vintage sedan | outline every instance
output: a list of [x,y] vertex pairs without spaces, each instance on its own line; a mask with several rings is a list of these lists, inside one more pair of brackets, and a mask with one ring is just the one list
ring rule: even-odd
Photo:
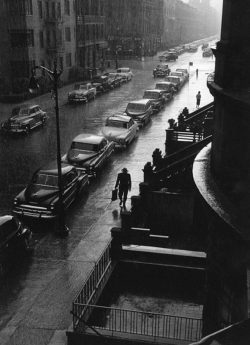
[[164,94],[165,100],[165,102],[167,102],[172,99],[175,92],[174,84],[173,84],[169,82],[164,81],[156,83],[155,88],[155,89],[162,90]]
[[165,79],[165,81],[169,82],[173,84],[176,91],[176,92],[180,90],[180,89],[183,84],[182,79],[176,76],[168,75],[170,76],[166,76]]
[[187,75],[180,71],[174,71],[170,73],[170,76],[175,76],[180,78],[181,82],[181,86],[183,86],[186,81],[188,80]]
[[[34,218],[51,219],[55,219],[58,215],[60,209],[59,204],[58,173],[56,161],[35,172],[30,183],[23,191],[18,194],[14,200],[13,213],[19,216]],[[62,174],[62,196],[64,209],[68,208],[89,182],[87,174],[83,174],[76,170],[72,165],[62,164],[61,170]]]
[[78,83],[74,85],[74,90],[68,93],[68,102],[70,103],[87,102],[92,99],[95,99],[96,95],[96,88],[90,83]]
[[39,126],[43,126],[46,122],[48,118],[47,113],[41,109],[39,105],[33,104],[23,104],[13,108],[12,113],[9,119],[1,124],[1,129],[6,132],[15,133],[24,133],[28,134],[31,130]]
[[22,222],[15,217],[11,215],[0,216],[0,276],[5,272],[6,268],[8,268],[12,262],[12,261],[17,259],[17,253],[23,254],[25,252],[30,251],[31,248],[30,243],[31,245],[32,234],[29,228],[25,226]]
[[107,76],[109,79],[109,83],[111,84],[111,88],[113,88],[120,87],[122,83],[123,83],[122,78],[120,75],[115,72],[108,72],[103,75]]
[[126,108],[125,113],[129,116],[137,123],[139,127],[142,127],[147,124],[150,120],[153,111],[150,99],[139,99],[141,100],[137,100],[129,102]]
[[211,48],[208,48],[204,50],[202,54],[203,57],[209,57],[213,56],[213,52]]
[[146,99],[150,99],[153,112],[154,113],[155,113],[161,110],[164,105],[165,101],[164,91],[157,89],[154,89],[150,90],[146,90],[144,93],[143,98]]
[[108,159],[111,155],[114,150],[115,145],[113,141],[109,142],[104,136],[84,133],[79,135],[73,139],[72,143],[67,153],[62,157],[62,161],[72,165],[79,171],[87,173],[90,176],[96,176],[100,169]]
[[96,89],[97,94],[100,94],[109,91],[111,88],[110,82],[108,76],[104,75],[97,75],[92,79],[92,83],[93,85]]
[[122,76],[128,81],[132,80],[133,74],[131,70],[129,69],[131,68],[126,67],[122,67],[117,69],[117,73]]
[[106,139],[114,142],[116,147],[126,148],[128,144],[132,142],[134,140],[137,135],[139,128],[137,123],[130,117],[126,115],[113,115],[109,117],[108,117],[105,124],[105,127],[102,128],[102,132]]
[[154,78],[159,77],[164,77],[168,75],[171,71],[169,67],[168,68],[168,64],[159,64],[161,65],[157,65],[155,69],[153,70],[153,74]]

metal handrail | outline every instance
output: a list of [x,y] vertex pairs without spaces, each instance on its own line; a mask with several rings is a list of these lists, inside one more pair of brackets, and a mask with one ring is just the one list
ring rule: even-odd
[[[200,340],[202,335],[202,318],[193,318],[175,315],[146,312],[124,309],[86,304],[77,304],[75,307],[83,309],[82,317],[75,329],[80,332],[85,332],[86,326],[97,329],[101,329],[112,332],[118,332],[134,334],[148,336],[156,338],[165,338],[182,340],[195,341]],[[90,316],[93,315],[94,310],[98,313],[96,314],[97,318],[94,322],[95,317],[92,318],[92,322],[88,321]],[[82,320],[83,327],[81,327],[81,322]]]

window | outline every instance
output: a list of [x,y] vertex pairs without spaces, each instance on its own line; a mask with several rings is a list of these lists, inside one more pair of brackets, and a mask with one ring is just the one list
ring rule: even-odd
[[68,42],[72,41],[71,40],[71,34],[70,27],[66,27],[65,30],[65,40]]
[[64,3],[64,11],[66,15],[70,15],[70,4],[69,0],[65,0]]
[[47,45],[49,48],[51,43],[50,36],[50,31],[47,31],[46,34],[47,41]]
[[48,1],[45,3],[46,7],[46,16],[48,19],[49,15],[49,2]]
[[34,31],[32,30],[11,30],[10,33],[10,38],[11,46],[14,47],[33,47],[34,45]]
[[40,47],[43,48],[44,46],[44,40],[43,31],[40,31],[39,34]]
[[31,15],[33,14],[32,1],[33,0],[25,0],[25,11],[26,15]]
[[57,17],[60,18],[61,18],[61,4],[59,1],[57,4]]
[[63,57],[59,57],[59,65],[61,70],[63,70]]
[[71,67],[72,66],[72,62],[71,53],[67,53],[66,56],[66,67]]
[[52,2],[52,18],[56,18],[56,11],[55,2]]
[[39,17],[42,18],[43,18],[43,14],[42,1],[38,1],[38,7]]
[[13,1],[7,0],[6,3],[7,11],[16,15],[31,15],[33,14],[32,1],[33,0],[19,0]]

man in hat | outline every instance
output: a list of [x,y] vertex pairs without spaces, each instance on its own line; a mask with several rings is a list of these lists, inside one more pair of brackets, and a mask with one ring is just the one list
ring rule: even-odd
[[132,190],[131,189],[131,177],[129,173],[128,172],[127,168],[123,168],[121,173],[118,174],[116,183],[115,188],[119,188],[118,193],[120,201],[120,205],[121,207],[122,203],[124,208],[126,203],[128,191]]

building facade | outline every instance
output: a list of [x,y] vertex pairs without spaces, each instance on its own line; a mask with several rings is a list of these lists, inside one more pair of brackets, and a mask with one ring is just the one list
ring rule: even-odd
[[105,37],[104,24],[104,0],[97,0],[93,1],[87,0],[76,0],[76,34],[77,56],[77,66],[84,69],[85,77],[91,76],[93,71],[96,72],[97,68],[103,69],[105,60],[105,52],[107,47]]
[[106,28],[106,35],[108,42],[108,47],[110,54],[134,55],[138,56],[151,55],[155,54],[160,47],[161,43],[161,37],[163,29],[163,0],[153,1],[155,0],[120,0],[116,1],[112,0],[107,0],[105,4],[105,14],[106,20],[105,24]]
[[[69,76],[70,70],[76,63],[76,42],[75,38],[76,32],[76,28],[73,1],[67,0],[48,1],[42,0],[37,1],[33,0],[6,0],[2,2],[1,15],[1,25],[3,34],[1,37],[1,52],[3,52],[1,64],[1,80],[3,92],[9,90],[17,94],[27,88],[32,67],[36,65],[42,65],[48,68],[53,68],[54,59],[57,59],[58,65],[63,71],[61,78],[62,81],[67,81]],[[46,81],[45,79],[42,88],[46,88]]]

